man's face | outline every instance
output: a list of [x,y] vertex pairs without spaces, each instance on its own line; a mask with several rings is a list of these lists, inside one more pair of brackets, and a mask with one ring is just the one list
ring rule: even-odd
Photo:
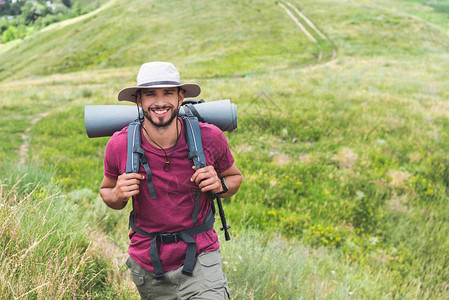
[[172,87],[170,88],[155,88],[141,89],[136,102],[142,107],[145,118],[153,125],[160,128],[168,127],[178,115],[178,107],[182,102],[184,98],[182,89],[178,94],[178,87]]

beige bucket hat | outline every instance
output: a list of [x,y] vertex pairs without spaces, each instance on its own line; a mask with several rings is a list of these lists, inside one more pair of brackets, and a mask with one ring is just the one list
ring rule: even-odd
[[136,102],[137,90],[145,88],[181,87],[185,92],[185,97],[195,97],[199,95],[201,91],[200,86],[194,83],[180,83],[180,74],[173,64],[166,62],[150,62],[142,65],[137,76],[137,85],[135,86],[124,88],[118,94],[118,101],[125,101]]

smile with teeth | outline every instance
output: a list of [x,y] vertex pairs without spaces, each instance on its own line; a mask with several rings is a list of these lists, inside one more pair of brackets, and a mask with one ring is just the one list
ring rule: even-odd
[[168,110],[155,110],[154,112],[159,115],[165,114]]
[[151,109],[151,110],[155,115],[159,116],[163,116],[170,110],[167,108],[154,108],[156,109]]

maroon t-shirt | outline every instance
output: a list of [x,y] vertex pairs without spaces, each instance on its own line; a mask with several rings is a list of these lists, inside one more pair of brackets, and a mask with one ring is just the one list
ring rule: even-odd
[[[181,134],[175,149],[173,147],[165,149],[170,161],[169,171],[165,172],[163,168],[167,159],[162,149],[152,146],[141,132],[142,147],[145,151],[152,173],[152,179],[157,199],[151,199],[146,181],[142,181],[140,185],[140,193],[135,197],[134,210],[137,215],[135,224],[140,228],[148,232],[160,232],[165,233],[182,231],[202,224],[212,203],[203,192],[201,199],[198,222],[194,224],[192,218],[197,188],[196,183],[189,181],[194,173],[192,164],[188,158],[189,151],[185,136],[184,126],[182,126]],[[235,163],[225,136],[215,125],[200,123],[203,146],[207,164],[214,166],[215,170],[220,173],[230,168]],[[104,173],[107,177],[115,179],[126,171],[127,143],[127,127],[111,136],[106,146],[104,164]],[[164,272],[179,268],[184,263],[187,245],[184,241],[170,244],[160,244],[159,256]],[[140,266],[154,273],[149,253],[151,239],[132,231],[129,235],[130,239],[129,254]],[[218,236],[214,229],[193,236],[197,243],[197,253],[212,251],[219,248]],[[144,167],[140,166],[140,173],[145,175]]]

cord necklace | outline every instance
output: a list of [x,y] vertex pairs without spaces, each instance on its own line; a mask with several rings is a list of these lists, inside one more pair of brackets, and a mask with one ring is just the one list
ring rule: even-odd
[[176,124],[177,136],[176,140],[172,153],[168,157],[166,150],[153,140],[144,126],[142,126],[146,134],[152,142],[160,148],[164,153],[165,159],[166,161],[163,168],[164,171],[167,172],[169,171],[170,164],[170,160],[172,157],[174,153],[180,136],[181,132],[179,132],[178,127],[178,120],[176,120]]

